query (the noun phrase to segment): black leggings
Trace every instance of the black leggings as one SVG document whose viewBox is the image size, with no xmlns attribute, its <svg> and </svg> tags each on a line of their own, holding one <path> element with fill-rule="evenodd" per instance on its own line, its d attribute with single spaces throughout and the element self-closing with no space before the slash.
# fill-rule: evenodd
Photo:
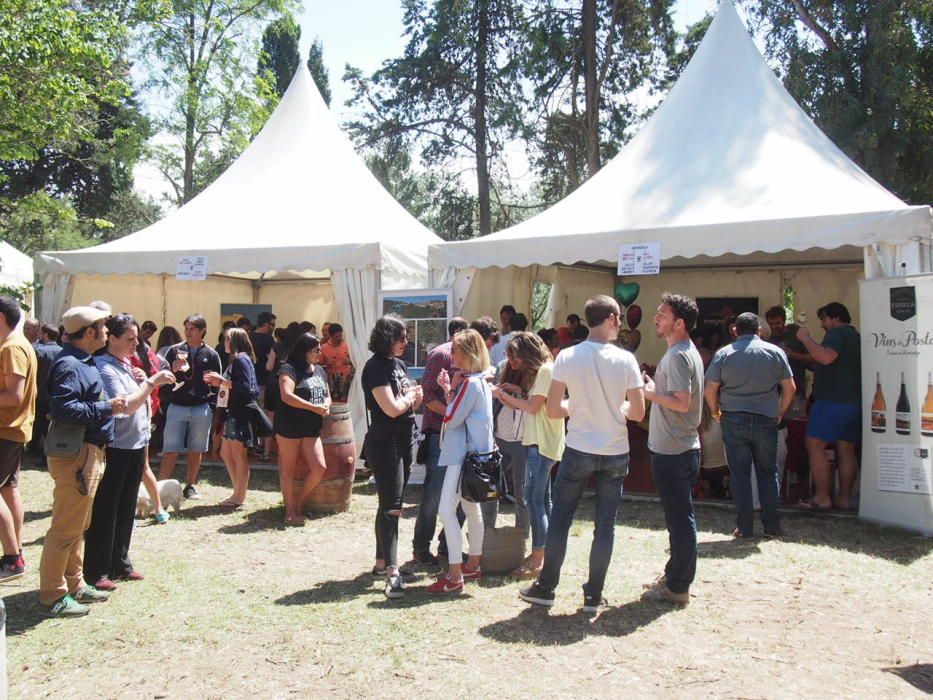
<svg viewBox="0 0 933 700">
<path fill-rule="evenodd" d="M 106 452 L 106 467 L 98 487 L 92 508 L 91 524 L 85 535 L 85 547 L 84 568 L 85 580 L 92 585 L 102 577 L 117 578 L 130 574 L 134 570 L 128 555 L 132 533 L 139 487 L 145 466 L 145 447 L 134 449 L 120 449 L 107 447 Z"/>
<path fill-rule="evenodd" d="M 403 493 L 409 477 L 412 458 L 412 426 L 407 420 L 393 430 L 380 427 L 371 427 L 365 441 L 365 455 L 368 466 L 372 469 L 376 484 L 378 497 L 378 507 L 375 518 L 376 559 L 385 561 L 387 567 L 398 567 L 398 531 L 400 515 L 387 515 L 391 511 L 401 512 L 403 501 Z"/>
</svg>

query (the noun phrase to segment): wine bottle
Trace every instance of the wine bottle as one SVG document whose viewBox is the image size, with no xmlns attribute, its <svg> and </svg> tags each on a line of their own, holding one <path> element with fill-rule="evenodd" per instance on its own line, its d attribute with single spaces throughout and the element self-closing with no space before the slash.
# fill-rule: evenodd
<svg viewBox="0 0 933 700">
<path fill-rule="evenodd" d="M 928 372 L 928 388 L 923 405 L 921 417 L 921 432 L 923 436 L 933 437 L 933 372 Z"/>
<path fill-rule="evenodd" d="M 876 390 L 871 407 L 871 431 L 878 433 L 882 433 L 886 432 L 886 403 L 883 394 L 880 382 L 880 372 L 876 372 Z M 933 426 L 933 420 L 931 420 L 931 426 Z M 930 418 L 933 419 L 933 413 Z"/>
<path fill-rule="evenodd" d="M 904 379 L 904 373 L 901 371 L 901 385 L 899 397 L 896 404 L 895 426 L 897 434 L 905 435 L 909 435 L 911 431 L 910 418 L 910 407 Z"/>
</svg>

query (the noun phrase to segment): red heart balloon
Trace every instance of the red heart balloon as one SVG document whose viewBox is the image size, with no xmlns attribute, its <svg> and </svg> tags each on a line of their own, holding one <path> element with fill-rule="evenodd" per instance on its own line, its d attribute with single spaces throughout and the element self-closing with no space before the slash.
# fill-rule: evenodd
<svg viewBox="0 0 933 700">
<path fill-rule="evenodd" d="M 632 304 L 626 309 L 626 321 L 630 329 L 636 329 L 642 320 L 642 310 L 640 306 Z"/>
</svg>

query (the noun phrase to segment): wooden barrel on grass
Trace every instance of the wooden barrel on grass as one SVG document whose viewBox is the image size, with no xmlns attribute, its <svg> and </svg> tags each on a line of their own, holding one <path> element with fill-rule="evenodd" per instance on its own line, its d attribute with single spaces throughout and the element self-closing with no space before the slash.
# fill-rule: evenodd
<svg viewBox="0 0 933 700">
<path fill-rule="evenodd" d="M 357 449 L 355 444 L 352 419 L 349 405 L 344 403 L 333 403 L 329 415 L 324 417 L 321 435 L 323 445 L 326 469 L 323 479 L 301 506 L 304 511 L 319 513 L 330 513 L 344 511 L 349 509 L 357 457 Z M 296 472 L 296 479 L 301 480 L 308 474 L 308 467 L 300 454 Z"/>
</svg>

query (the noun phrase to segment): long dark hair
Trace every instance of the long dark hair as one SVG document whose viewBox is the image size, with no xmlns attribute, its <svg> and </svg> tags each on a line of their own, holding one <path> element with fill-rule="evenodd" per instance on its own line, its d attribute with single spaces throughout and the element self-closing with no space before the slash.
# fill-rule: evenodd
<svg viewBox="0 0 933 700">
<path fill-rule="evenodd" d="M 148 376 L 152 376 L 152 365 L 149 356 L 149 347 L 140 339 L 136 348 L 136 354 L 144 371 Z M 140 327 L 138 323 L 136 324 L 137 332 L 140 333 Z"/>
<path fill-rule="evenodd" d="M 160 349 L 164 347 L 176 345 L 182 341 L 182 338 L 177 329 L 172 326 L 166 326 L 160 331 L 155 348 Z"/>
<path fill-rule="evenodd" d="M 287 356 L 287 363 L 299 371 L 306 372 L 310 366 L 307 360 L 307 353 L 320 346 L 320 339 L 316 336 L 310 333 L 306 333 L 299 336 L 292 345 Z"/>
</svg>

